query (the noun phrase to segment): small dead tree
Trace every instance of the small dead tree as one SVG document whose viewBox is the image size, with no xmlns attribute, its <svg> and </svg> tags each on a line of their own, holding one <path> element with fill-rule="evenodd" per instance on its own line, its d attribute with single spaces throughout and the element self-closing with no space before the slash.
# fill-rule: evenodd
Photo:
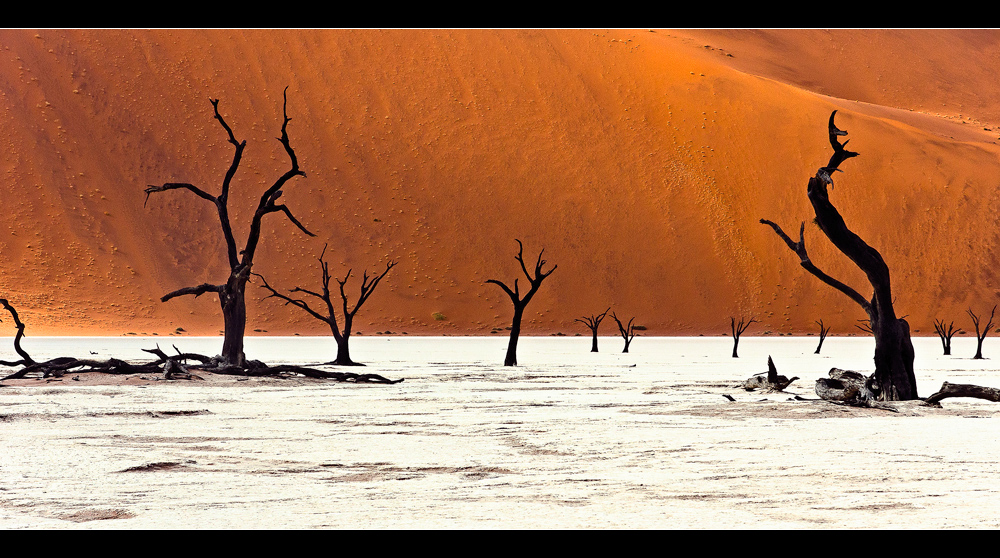
<svg viewBox="0 0 1000 558">
<path fill-rule="evenodd" d="M 935 319 L 934 324 L 936 332 L 940 338 L 943 346 L 943 355 L 951 355 L 951 349 L 952 337 L 959 331 L 954 328 L 954 321 L 950 322 L 945 328 L 945 323 L 941 320 Z"/>
<path fill-rule="evenodd" d="M 221 193 L 215 196 L 189 183 L 166 183 L 160 186 L 149 185 L 145 190 L 147 204 L 151 194 L 177 189 L 186 190 L 213 204 L 217 209 L 227 253 L 227 260 L 230 270 L 228 278 L 221 284 L 204 284 L 179 289 L 166 294 L 160 299 L 165 302 L 179 296 L 190 295 L 197 297 L 206 293 L 217 293 L 224 320 L 224 338 L 221 356 L 223 365 L 245 368 L 247 363 L 244 351 L 244 337 L 246 325 L 246 312 L 245 289 L 250 276 L 260 237 L 263 217 L 272 213 L 282 213 L 306 235 L 315 236 L 298 221 L 284 204 L 276 203 L 283 193 L 282 189 L 292 178 L 306 175 L 299 167 L 296 155 L 290 143 L 286 128 L 290 120 L 287 114 L 287 86 L 283 94 L 283 121 L 279 140 L 289 158 L 290 168 L 281 175 L 262 194 L 250 224 L 248 237 L 243 248 L 238 248 L 230 221 L 228 202 L 231 183 L 239 167 L 247 141 L 238 141 L 230 127 L 219 112 L 219 99 L 210 99 L 215 118 L 227 134 L 229 143 L 235 148 L 233 158 L 222 182 Z"/>
<path fill-rule="evenodd" d="M 815 322 L 820 328 L 820 333 L 819 342 L 814 354 L 820 354 L 823 344 L 830 330 L 830 327 L 825 327 L 822 319 Z"/>
<path fill-rule="evenodd" d="M 996 308 L 996 304 L 993 308 L 988 322 L 983 327 L 981 332 L 980 329 L 981 318 L 972 312 L 971 308 L 966 311 L 972 319 L 975 327 L 977 340 L 977 351 L 973 359 L 983 359 L 982 350 L 982 345 L 992 326 L 994 325 L 993 320 Z"/>
<path fill-rule="evenodd" d="M 630 318 L 626 326 L 617 317 L 614 313 L 611 314 L 617 324 L 619 331 L 625 342 L 624 346 L 623 353 L 628 353 L 630 344 L 635 335 L 635 329 L 633 323 L 634 317 Z"/>
<path fill-rule="evenodd" d="M 834 120 L 837 111 L 833 111 L 829 119 L 828 128 L 829 141 L 834 151 L 827 166 L 819 168 L 808 181 L 807 194 L 815 213 L 815 222 L 833 244 L 865 273 L 873 289 L 872 299 L 868 300 L 854 289 L 823 272 L 812 263 L 804 243 L 804 221 L 800 228 L 799 242 L 795 242 L 775 223 L 761 218 L 760 223 L 770 226 L 792 251 L 799 256 L 801 266 L 825 283 L 847 295 L 866 312 L 876 342 L 874 362 L 876 370 L 867 380 L 871 392 L 881 400 L 909 400 L 917 398 L 917 389 L 913 366 L 914 354 L 908 322 L 896 316 L 893 304 L 889 269 L 881 255 L 847 227 L 843 218 L 829 199 L 828 189 L 833 183 L 831 176 L 844 161 L 859 154 L 845 149 L 847 142 L 841 144 L 838 138 L 848 133 L 835 127 Z"/>
<path fill-rule="evenodd" d="M 592 347 L 591 352 L 598 352 L 598 329 L 600 324 L 603 320 L 610 309 L 610 306 L 606 311 L 601 314 L 594 316 L 578 318 L 575 321 L 583 323 L 592 331 Z"/>
<path fill-rule="evenodd" d="M 734 341 L 734 345 L 732 355 L 733 358 L 738 358 L 738 354 L 737 351 L 740 337 L 747 328 L 753 323 L 760 323 L 754 318 L 747 320 L 742 317 L 737 324 L 735 317 L 731 317 L 731 330 Z"/>
<path fill-rule="evenodd" d="M 501 287 L 510 298 L 514 306 L 514 313 L 506 356 L 505 356 L 504 366 L 517 366 L 516 350 L 519 337 L 524 309 L 538 290 L 544 279 L 553 273 L 558 266 L 554 266 L 547 272 L 543 272 L 542 268 L 546 262 L 542 257 L 544 249 L 540 252 L 532 274 L 528 271 L 523 258 L 523 245 L 520 240 L 515 239 L 519 246 L 519 251 L 515 258 L 519 263 L 522 271 L 529 282 L 531 288 L 522 298 L 519 290 L 518 279 L 514 280 L 513 290 L 502 282 L 494 279 L 487 280 L 486 283 L 492 283 Z"/>
<path fill-rule="evenodd" d="M 388 272 L 397 264 L 391 260 L 383 272 L 377 275 L 369 276 L 367 270 L 363 274 L 360 289 L 360 294 L 352 310 L 345 290 L 345 286 L 353 270 L 349 270 L 343 280 L 335 279 L 339 286 L 339 291 L 342 303 L 341 310 L 344 319 L 342 332 L 339 328 L 330 289 L 331 276 L 328 263 L 324 258 L 327 247 L 326 244 L 319 258 L 321 273 L 321 291 L 316 291 L 295 287 L 288 292 L 293 293 L 302 293 L 318 299 L 325 305 L 327 313 L 324 315 L 310 307 L 307 302 L 281 293 L 269 285 L 262 275 L 254 274 L 262 280 L 262 287 L 272 293 L 265 298 L 277 298 L 301 309 L 329 326 L 337 344 L 337 356 L 335 360 L 325 364 L 356 366 L 363 366 L 363 364 L 355 362 L 350 358 L 349 341 L 355 316 Z"/>
</svg>

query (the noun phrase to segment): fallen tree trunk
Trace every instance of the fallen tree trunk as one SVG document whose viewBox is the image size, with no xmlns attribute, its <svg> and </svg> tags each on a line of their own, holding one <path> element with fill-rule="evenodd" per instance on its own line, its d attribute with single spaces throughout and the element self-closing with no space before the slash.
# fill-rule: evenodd
<svg viewBox="0 0 1000 558">
<path fill-rule="evenodd" d="M 1000 389 L 966 384 L 953 384 L 945 381 L 939 391 L 924 400 L 924 404 L 929 405 L 938 405 L 941 400 L 951 397 L 965 397 L 982 399 L 995 402 L 1000 402 Z"/>
</svg>

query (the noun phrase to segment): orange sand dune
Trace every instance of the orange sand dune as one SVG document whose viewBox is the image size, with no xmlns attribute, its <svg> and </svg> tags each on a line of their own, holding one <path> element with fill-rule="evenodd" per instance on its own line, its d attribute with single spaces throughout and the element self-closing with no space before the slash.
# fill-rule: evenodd
<svg viewBox="0 0 1000 558">
<path fill-rule="evenodd" d="M 167 291 L 225 278 L 223 245 L 217 217 L 210 204 L 182 190 L 156 194 L 144 205 L 144 186 L 180 181 L 217 193 L 233 152 L 212 114 L 211 97 L 247 148 L 229 203 L 240 244 L 259 195 L 288 165 L 278 137 L 283 89 L 288 86 L 289 135 L 306 174 L 286 186 L 283 201 L 317 237 L 309 239 L 278 214 L 267 217 L 256 268 L 274 286 L 315 288 L 324 243 L 335 275 L 382 270 L 389 259 L 399 262 L 359 315 L 355 330 L 418 334 L 486 334 L 509 325 L 512 305 L 501 290 L 485 280 L 518 278 L 515 237 L 522 239 L 530 262 L 543 247 L 545 259 L 557 268 L 527 310 L 527 334 L 587 333 L 574 319 L 608 308 L 647 327 L 647 334 L 721 334 L 733 315 L 761 319 L 747 334 L 809 332 L 821 318 L 837 333 L 855 332 L 861 309 L 799 268 L 796 257 L 758 219 L 773 219 L 790 232 L 812 217 L 805 193 L 807 178 L 830 157 L 824 125 L 832 109 L 861 156 L 845 163 L 831 195 L 851 227 L 884 255 L 893 274 L 898 313 L 927 335 L 936 316 L 970 327 L 964 310 L 990 311 L 999 292 L 997 232 L 1000 117 L 1000 33 L 993 31 L 448 30 L 214 31 L 0 30 L 0 95 L 6 231 L 0 231 L 0 293 L 19 308 L 31 334 L 218 334 L 222 318 L 214 295 L 158 301 Z M 249 332 L 326 334 L 323 324 L 250 288 Z M 867 294 L 865 278 L 811 226 L 806 226 L 807 244 L 815 264 Z"/>
</svg>

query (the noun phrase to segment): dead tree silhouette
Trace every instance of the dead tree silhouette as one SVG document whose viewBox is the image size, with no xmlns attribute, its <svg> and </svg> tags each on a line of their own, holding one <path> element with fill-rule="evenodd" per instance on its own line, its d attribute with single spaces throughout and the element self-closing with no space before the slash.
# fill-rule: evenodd
<svg viewBox="0 0 1000 558">
<path fill-rule="evenodd" d="M 591 352 L 598 352 L 598 329 L 600 324 L 606 316 L 610 308 L 610 307 L 601 314 L 594 316 L 578 318 L 574 320 L 584 324 L 592 331 L 592 347 Z"/>
<path fill-rule="evenodd" d="M 988 322 L 983 327 L 981 332 L 980 327 L 981 322 L 980 317 L 972 312 L 971 308 L 966 311 L 972 319 L 975 327 L 977 340 L 977 351 L 973 359 L 983 359 L 982 350 L 982 345 L 992 326 L 994 325 L 993 320 L 996 308 L 996 304 L 992 310 Z"/>
<path fill-rule="evenodd" d="M 215 196 L 191 184 L 172 182 L 159 186 L 149 185 L 145 190 L 147 204 L 151 194 L 177 189 L 186 190 L 212 203 L 217 209 L 227 253 L 227 260 L 230 270 L 228 278 L 221 284 L 204 284 L 179 289 L 166 294 L 160 299 L 165 302 L 179 296 L 190 295 L 197 297 L 206 293 L 217 293 L 224 318 L 224 337 L 221 361 L 222 365 L 245 368 L 247 363 L 244 351 L 244 337 L 246 325 L 246 310 L 245 291 L 251 272 L 260 239 L 262 218 L 270 213 L 282 213 L 307 236 L 315 236 L 296 219 L 286 205 L 276 203 L 283 193 L 282 189 L 291 179 L 305 174 L 299 167 L 298 160 L 289 140 L 287 129 L 290 119 L 287 114 L 287 86 L 283 94 L 283 121 L 279 140 L 289 158 L 289 169 L 279 176 L 262 194 L 252 218 L 246 243 L 242 249 L 237 246 L 230 220 L 228 204 L 231 184 L 241 162 L 246 145 L 246 140 L 238 141 L 230 127 L 220 113 L 218 99 L 210 99 L 214 112 L 214 116 L 226 133 L 228 141 L 234 148 L 233 159 L 222 181 L 221 194 Z"/>
<path fill-rule="evenodd" d="M 814 354 L 820 354 L 823 344 L 830 330 L 830 327 L 825 327 L 822 319 L 815 322 L 820 328 L 820 333 L 819 342 Z"/>
<path fill-rule="evenodd" d="M 318 299 L 326 307 L 326 315 L 322 314 L 310 307 L 307 302 L 281 293 L 269 285 L 263 275 L 255 274 L 262 280 L 262 287 L 272 293 L 265 298 L 277 298 L 301 309 L 329 326 L 337 344 L 337 356 L 335 360 L 325 364 L 356 366 L 364 366 L 350 359 L 349 341 L 355 316 L 388 272 L 397 264 L 391 260 L 383 272 L 377 275 L 369 276 L 367 270 L 363 273 L 359 295 L 353 308 L 349 309 L 349 301 L 345 290 L 345 286 L 353 270 L 348 271 L 343 280 L 335 279 L 338 284 L 341 301 L 341 312 L 343 316 L 343 331 L 339 329 L 330 289 L 331 276 L 328 263 L 324 259 L 327 248 L 326 244 L 319 258 L 321 273 L 321 290 L 317 291 L 295 287 L 288 292 L 293 293 L 301 293 Z"/>
<path fill-rule="evenodd" d="M 558 266 L 554 266 L 547 272 L 543 272 L 542 268 L 546 261 L 542 259 L 543 249 L 539 254 L 533 273 L 529 273 L 523 258 L 523 245 L 520 240 L 515 239 L 519 246 L 519 250 L 515 259 L 519 262 L 521 269 L 531 286 L 529 290 L 522 298 L 519 290 L 518 279 L 514 280 L 513 290 L 500 280 L 490 279 L 485 283 L 493 283 L 502 288 L 510 298 L 514 306 L 514 313 L 506 356 L 505 356 L 504 366 L 517 366 L 516 350 L 519 337 L 524 309 L 538 290 L 544 279 L 553 273 Z"/>
<path fill-rule="evenodd" d="M 619 331 L 625 342 L 624 346 L 623 353 L 628 353 L 630 344 L 635 335 L 635 328 L 633 324 L 634 317 L 630 318 L 626 326 L 617 317 L 614 313 L 611 314 L 617 324 Z"/>
<path fill-rule="evenodd" d="M 943 320 L 935 319 L 934 323 L 936 332 L 940 338 L 942 343 L 944 355 L 951 355 L 951 349 L 952 337 L 959 331 L 954 328 L 954 321 L 950 322 L 946 328 Z"/>
<path fill-rule="evenodd" d="M 754 318 L 747 320 L 741 316 L 739 323 L 736 322 L 734 317 L 731 317 L 731 330 L 734 341 L 732 356 L 732 358 L 738 358 L 738 355 L 737 351 L 740 337 L 749 326 L 754 323 L 760 323 Z"/>
<path fill-rule="evenodd" d="M 760 222 L 771 227 L 790 249 L 799 256 L 802 267 L 825 283 L 845 294 L 866 312 L 876 342 L 874 362 L 876 371 L 865 381 L 872 396 L 880 400 L 907 400 L 917 398 L 916 380 L 913 369 L 914 353 L 908 324 L 905 319 L 897 318 L 893 305 L 889 270 L 879 252 L 870 246 L 848 228 L 843 218 L 829 199 L 828 187 L 833 185 L 831 176 L 845 160 L 855 157 L 858 153 L 847 150 L 838 138 L 847 135 L 846 131 L 838 129 L 834 122 L 836 110 L 829 117 L 828 130 L 829 140 L 834 152 L 827 166 L 821 168 L 808 180 L 807 194 L 815 213 L 815 222 L 833 244 L 865 273 L 873 289 L 873 295 L 870 301 L 854 289 L 826 274 L 813 264 L 806 250 L 804 239 L 805 222 L 800 226 L 799 242 L 792 241 L 777 224 L 762 218 Z"/>
</svg>

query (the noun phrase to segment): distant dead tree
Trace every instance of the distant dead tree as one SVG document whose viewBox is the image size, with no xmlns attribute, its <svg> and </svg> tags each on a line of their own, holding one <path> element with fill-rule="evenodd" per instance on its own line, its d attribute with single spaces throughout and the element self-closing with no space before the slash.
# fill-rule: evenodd
<svg viewBox="0 0 1000 558">
<path fill-rule="evenodd" d="M 958 332 L 954 327 L 954 321 L 950 322 L 946 328 L 943 320 L 935 319 L 934 323 L 936 332 L 940 338 L 943 346 L 943 355 L 951 355 L 951 347 L 952 337 Z"/>
<path fill-rule="evenodd" d="M 147 203 L 151 194 L 176 189 L 186 190 L 213 204 L 217 210 L 225 243 L 230 272 L 225 282 L 220 284 L 204 284 L 179 289 L 166 294 L 160 299 L 165 302 L 179 296 L 190 295 L 197 297 L 206 293 L 217 293 L 224 318 L 224 336 L 221 365 L 245 368 L 247 363 L 244 351 L 244 338 L 246 323 L 245 289 L 250 276 L 260 237 L 263 217 L 272 213 L 282 213 L 306 235 L 315 236 L 298 221 L 284 204 L 276 203 L 283 193 L 282 189 L 292 178 L 306 175 L 299 167 L 297 158 L 287 135 L 287 126 L 290 120 L 287 114 L 287 86 L 283 94 L 283 121 L 279 140 L 289 158 L 289 168 L 264 190 L 250 223 L 248 237 L 242 250 L 237 246 L 230 220 L 228 205 L 231 182 L 239 167 L 247 141 L 238 141 L 230 127 L 219 112 L 219 99 L 210 99 L 216 119 L 227 134 L 229 143 L 234 147 L 233 159 L 223 179 L 220 193 L 217 197 L 189 183 L 166 183 L 160 186 L 149 185 L 145 190 Z"/>
<path fill-rule="evenodd" d="M 318 299 L 326 308 L 326 314 L 322 314 L 309 306 L 307 302 L 281 293 L 269 285 L 263 275 L 255 274 L 262 280 L 262 287 L 272 293 L 265 298 L 277 298 L 301 309 L 329 326 L 337 344 L 337 356 L 335 360 L 325 364 L 356 366 L 363 366 L 363 364 L 355 362 L 350 358 L 349 341 L 355 316 L 388 272 L 397 264 L 391 260 L 383 272 L 377 275 L 369 276 L 367 270 L 363 273 L 360 289 L 360 294 L 352 310 L 345 290 L 345 286 L 353 270 L 348 271 L 343 280 L 335 279 L 338 284 L 341 301 L 341 310 L 344 320 L 342 332 L 339 328 L 330 291 L 331 276 L 328 263 L 324 258 L 327 247 L 325 244 L 323 251 L 318 259 L 321 270 L 321 290 L 317 291 L 295 287 L 288 292 L 293 293 L 302 293 Z"/>
<path fill-rule="evenodd" d="M 742 317 L 737 324 L 735 317 L 731 317 L 731 330 L 734 341 L 734 345 L 732 355 L 733 358 L 738 358 L 738 354 L 737 351 L 740 337 L 747 328 L 753 323 L 760 323 L 754 318 L 747 320 Z"/>
<path fill-rule="evenodd" d="M 820 328 L 820 333 L 819 342 L 814 354 L 820 354 L 821 349 L 826 338 L 830 330 L 830 327 L 825 327 L 822 318 L 821 320 L 815 322 Z"/>
<path fill-rule="evenodd" d="M 971 308 L 966 311 L 972 319 L 975 327 L 977 340 L 977 351 L 973 359 L 983 359 L 982 350 L 983 341 L 988 334 L 992 326 L 994 325 L 993 320 L 996 308 L 996 304 L 992 310 L 989 320 L 980 332 L 980 317 L 973 313 Z"/>
<path fill-rule="evenodd" d="M 630 318 L 627 325 L 624 325 L 617 317 L 614 313 L 611 314 L 617 324 L 619 331 L 625 342 L 624 346 L 623 353 L 628 353 L 630 344 L 635 335 L 635 328 L 633 324 L 634 317 Z"/>
<path fill-rule="evenodd" d="M 917 398 L 916 380 L 913 368 L 914 352 L 906 319 L 897 318 L 893 306 L 889 269 L 879 253 L 848 228 L 843 218 L 830 201 L 827 187 L 833 184 L 831 176 L 845 160 L 859 155 L 849 150 L 837 138 L 848 135 L 846 131 L 838 129 L 834 122 L 836 110 L 829 117 L 828 130 L 829 140 L 834 152 L 826 166 L 818 169 L 808 182 L 807 193 L 816 215 L 815 222 L 833 244 L 865 273 L 873 289 L 873 295 L 870 301 L 852 288 L 821 271 L 811 262 L 804 243 L 804 221 L 800 228 L 799 242 L 795 242 L 775 223 L 761 218 L 760 223 L 770 226 L 792 251 L 799 256 L 801 266 L 825 283 L 845 294 L 865 310 L 876 342 L 875 353 L 875 372 L 866 380 L 871 394 L 880 400 L 908 400 Z"/>
<path fill-rule="evenodd" d="M 584 324 L 592 331 L 592 347 L 591 352 L 598 352 L 598 329 L 601 322 L 603 320 L 610 309 L 610 307 L 601 314 L 594 316 L 578 318 L 574 320 Z"/>
<path fill-rule="evenodd" d="M 523 258 L 523 245 L 520 240 L 515 239 L 519 246 L 519 251 L 515 258 L 519 263 L 522 271 L 528 280 L 531 288 L 522 298 L 519 291 L 518 280 L 514 280 L 513 290 L 499 280 L 491 279 L 485 282 L 495 284 L 502 288 L 509 296 L 514 306 L 514 313 L 506 356 L 505 356 L 504 366 L 517 366 L 516 350 L 519 337 L 524 309 L 535 294 L 545 278 L 552 274 L 558 266 L 554 266 L 547 272 L 543 272 L 542 268 L 546 261 L 542 259 L 543 249 L 539 254 L 533 273 L 529 273 Z"/>
</svg>

